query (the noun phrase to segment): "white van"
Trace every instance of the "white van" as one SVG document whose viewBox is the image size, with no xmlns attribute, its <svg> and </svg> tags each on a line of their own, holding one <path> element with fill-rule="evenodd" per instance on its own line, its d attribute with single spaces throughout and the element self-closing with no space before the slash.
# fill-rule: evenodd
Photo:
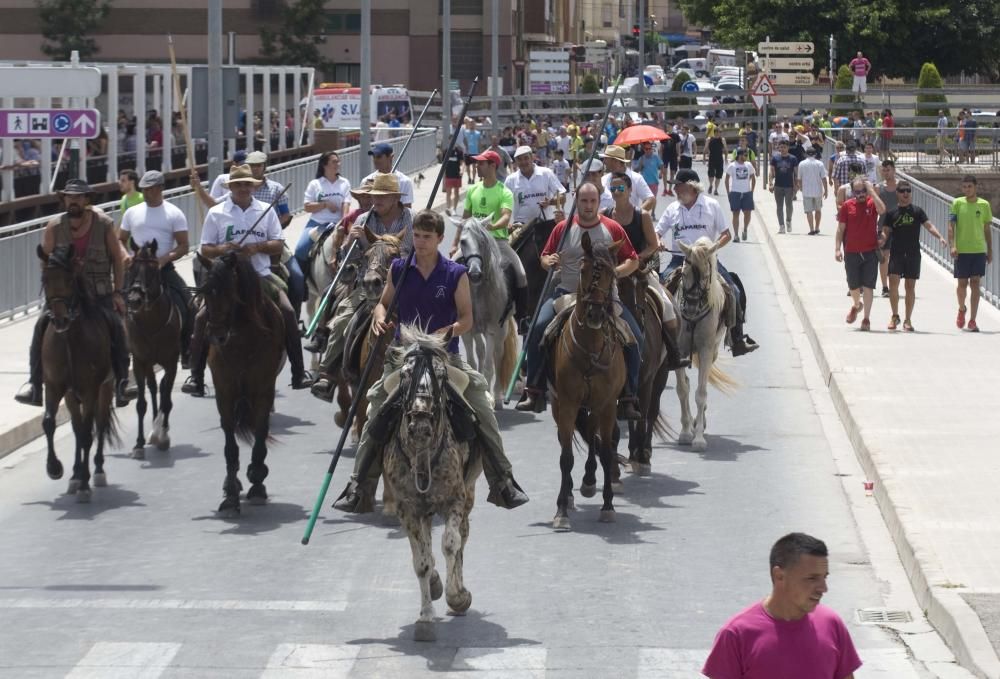
<svg viewBox="0 0 1000 679">
<path fill-rule="evenodd" d="M 735 50 L 717 49 L 709 49 L 707 57 L 708 70 L 712 70 L 717 66 L 737 66 L 736 61 Z"/>
<path fill-rule="evenodd" d="M 313 109 L 319 113 L 324 129 L 358 129 L 360 124 L 361 89 L 347 84 L 335 83 L 331 85 L 324 84 L 313 91 Z M 370 111 L 371 123 L 384 123 L 391 127 L 396 127 L 392 120 L 398 121 L 398 125 L 408 125 L 412 123 L 412 107 L 407 88 L 400 86 L 384 87 L 380 85 L 372 85 L 371 90 Z"/>
</svg>

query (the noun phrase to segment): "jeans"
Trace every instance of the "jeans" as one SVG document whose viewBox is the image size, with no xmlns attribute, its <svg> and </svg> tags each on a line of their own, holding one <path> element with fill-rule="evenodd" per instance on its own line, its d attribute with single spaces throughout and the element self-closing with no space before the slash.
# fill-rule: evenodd
<svg viewBox="0 0 1000 679">
<path fill-rule="evenodd" d="M 785 225 L 791 226 L 793 207 L 793 200 L 796 191 L 794 187 L 788 187 L 774 186 L 774 196 L 777 208 L 777 219 L 781 228 L 785 228 Z"/>
<path fill-rule="evenodd" d="M 527 378 L 526 383 L 529 388 L 544 391 L 546 376 L 546 356 L 542 343 L 545 330 L 556 315 L 554 307 L 555 300 L 561 296 L 567 294 L 566 290 L 557 289 L 551 298 L 545 301 L 539 311 L 535 325 L 531 328 L 527 341 Z M 636 344 L 624 346 L 624 355 L 627 371 L 627 392 L 631 395 L 637 394 L 643 338 L 642 331 L 634 317 L 620 302 L 616 301 L 616 306 L 636 339 Z"/>
</svg>

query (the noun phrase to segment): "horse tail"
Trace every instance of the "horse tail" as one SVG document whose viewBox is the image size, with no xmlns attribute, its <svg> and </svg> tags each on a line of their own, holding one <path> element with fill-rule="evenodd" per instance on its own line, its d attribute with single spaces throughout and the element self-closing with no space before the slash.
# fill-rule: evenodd
<svg viewBox="0 0 1000 679">
<path fill-rule="evenodd" d="M 711 385 L 724 394 L 730 395 L 736 392 L 741 385 L 736 379 L 721 368 L 718 362 L 713 362 L 712 366 L 709 372 L 708 381 Z M 698 354 L 694 353 L 691 357 L 693 369 L 698 367 Z"/>
<path fill-rule="evenodd" d="M 118 418 L 114 409 L 110 408 L 109 404 L 107 423 L 103 428 L 99 423 L 96 426 L 96 433 L 100 440 L 105 446 L 120 447 L 122 442 L 120 435 Z"/>
<path fill-rule="evenodd" d="M 516 326 L 513 317 L 509 317 L 506 324 L 506 331 L 503 343 L 503 348 L 498 377 L 502 385 L 508 385 L 516 365 L 518 351 Z"/>
<path fill-rule="evenodd" d="M 676 438 L 675 434 L 676 434 L 670 425 L 665 415 L 662 412 L 657 414 L 657 416 L 652 425 L 654 433 L 658 435 L 662 441 L 668 441 L 672 438 Z"/>
<path fill-rule="evenodd" d="M 253 411 L 250 400 L 244 397 L 239 397 L 235 403 L 234 432 L 237 438 L 248 444 L 253 443 L 255 436 L 255 422 L 253 416 Z"/>
</svg>

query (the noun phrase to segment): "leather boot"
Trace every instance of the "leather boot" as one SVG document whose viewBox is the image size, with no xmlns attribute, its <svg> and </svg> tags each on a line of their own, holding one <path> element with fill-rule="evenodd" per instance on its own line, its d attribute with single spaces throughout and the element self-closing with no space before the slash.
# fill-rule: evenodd
<svg viewBox="0 0 1000 679">
<path fill-rule="evenodd" d="M 516 481 L 511 477 L 504 481 L 503 485 L 498 488 L 491 488 L 487 498 L 487 501 L 499 507 L 507 509 L 513 509 L 528 502 L 529 498 Z"/>
<path fill-rule="evenodd" d="M 668 328 L 664 327 L 662 334 L 665 345 L 667 364 L 668 370 L 673 370 L 690 367 L 691 364 L 690 357 L 682 357 L 677 339 L 673 332 Z"/>
<path fill-rule="evenodd" d="M 520 400 L 515 406 L 516 411 L 539 413 L 545 412 L 546 408 L 546 401 L 545 394 L 540 390 L 532 388 L 526 388 Z"/>
<path fill-rule="evenodd" d="M 759 345 L 748 336 L 743 333 L 743 323 L 737 323 L 730 331 L 730 343 L 732 355 L 735 357 L 741 356 L 752 352 L 759 348 Z"/>
<path fill-rule="evenodd" d="M 374 498 L 376 489 L 373 484 L 368 483 L 362 484 L 352 478 L 346 488 L 333 504 L 333 508 L 350 513 L 369 513 L 374 511 Z"/>
<path fill-rule="evenodd" d="M 23 385 L 14 397 L 16 401 L 23 404 L 41 407 L 43 406 L 42 389 L 41 385 L 37 385 L 30 381 Z"/>
<path fill-rule="evenodd" d="M 625 420 L 631 420 L 635 421 L 643 419 L 638 409 L 638 398 L 631 395 L 623 395 L 618 400 L 618 419 Z"/>
<path fill-rule="evenodd" d="M 307 344 L 303 345 L 303 350 L 312 353 L 321 353 L 324 351 L 329 335 L 329 330 L 323 326 L 315 330 L 313 336 Z"/>
<path fill-rule="evenodd" d="M 324 372 L 319 377 L 311 386 L 311 394 L 315 397 L 324 401 L 332 403 L 334 399 L 335 383 L 332 377 Z"/>
<path fill-rule="evenodd" d="M 34 329 L 29 352 L 29 382 L 22 386 L 15 396 L 16 401 L 26 405 L 43 406 L 41 354 L 42 341 L 49 322 L 48 316 L 43 312 L 37 321 Z"/>
</svg>

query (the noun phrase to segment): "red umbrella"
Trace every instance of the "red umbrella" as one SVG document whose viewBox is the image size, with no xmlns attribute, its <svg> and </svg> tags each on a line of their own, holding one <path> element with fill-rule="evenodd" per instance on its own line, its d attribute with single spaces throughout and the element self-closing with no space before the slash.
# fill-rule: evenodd
<svg viewBox="0 0 1000 679">
<path fill-rule="evenodd" d="M 632 125 L 618 132 L 613 143 L 616 145 L 633 145 L 648 141 L 657 141 L 667 139 L 668 135 L 662 130 L 656 127 L 649 125 Z"/>
</svg>

